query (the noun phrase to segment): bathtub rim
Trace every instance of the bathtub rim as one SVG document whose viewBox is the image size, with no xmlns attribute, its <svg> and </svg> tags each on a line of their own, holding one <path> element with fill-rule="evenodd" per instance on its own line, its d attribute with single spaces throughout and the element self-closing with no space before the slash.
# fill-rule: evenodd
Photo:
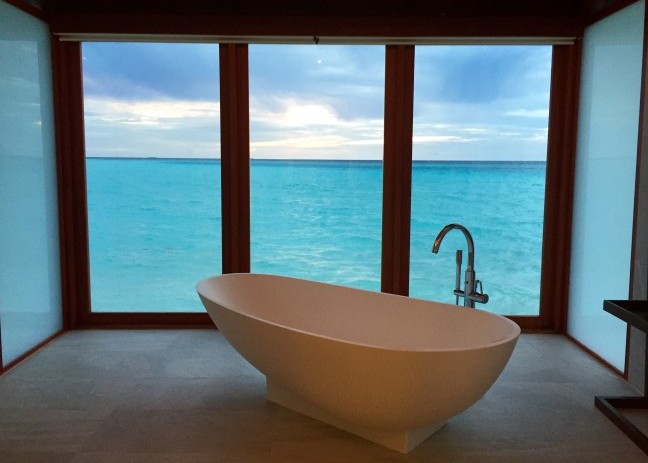
<svg viewBox="0 0 648 463">
<path fill-rule="evenodd" d="M 520 326 L 512 320 L 502 315 L 496 314 L 475 308 L 467 308 L 441 302 L 382 292 L 350 287 L 338 284 L 328 283 L 296 277 L 274 274 L 250 272 L 240 272 L 215 275 L 200 280 L 194 287 L 201 299 L 205 299 L 230 311 L 251 319 L 304 335 L 312 336 L 325 340 L 348 344 L 364 348 L 387 352 L 416 353 L 445 353 L 469 351 L 492 348 L 511 342 L 515 342 L 522 332 Z M 320 285 L 340 288 L 351 291 L 375 294 L 387 297 L 401 298 L 439 305 L 458 310 L 474 310 L 491 317 L 496 317 L 511 327 L 511 333 L 503 338 L 487 343 L 468 347 L 420 348 L 394 348 L 344 339 L 304 330 L 293 327 L 234 309 L 228 305 L 213 300 L 202 293 L 200 288 L 208 285 L 210 281 L 223 278 L 232 278 L 243 275 L 252 276 L 269 277 L 284 280 L 301 281 Z M 208 314 L 210 310 L 205 307 Z M 212 322 L 216 324 L 212 317 Z"/>
</svg>

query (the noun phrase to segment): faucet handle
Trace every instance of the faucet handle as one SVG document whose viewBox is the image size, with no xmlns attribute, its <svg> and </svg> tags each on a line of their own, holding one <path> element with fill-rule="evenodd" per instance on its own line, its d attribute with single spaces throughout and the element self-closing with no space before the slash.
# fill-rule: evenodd
<svg viewBox="0 0 648 463">
<path fill-rule="evenodd" d="M 473 295 L 471 295 L 471 299 L 475 301 L 483 304 L 487 303 L 489 299 L 488 295 L 483 293 L 483 289 L 481 280 L 475 280 L 475 289 Z"/>
</svg>

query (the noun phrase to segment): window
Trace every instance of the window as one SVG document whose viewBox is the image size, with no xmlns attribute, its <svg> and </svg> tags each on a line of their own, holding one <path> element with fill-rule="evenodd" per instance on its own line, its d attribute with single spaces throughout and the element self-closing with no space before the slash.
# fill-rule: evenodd
<svg viewBox="0 0 648 463">
<path fill-rule="evenodd" d="M 431 253 L 432 242 L 443 227 L 451 222 L 467 226 L 475 241 L 475 271 L 490 299 L 487 305 L 476 304 L 479 308 L 507 315 L 539 315 L 540 282 L 547 147 L 547 135 L 552 51 L 550 46 L 430 46 L 416 48 L 412 200 L 410 296 L 455 303 L 455 250 L 463 249 L 462 283 L 467 261 L 466 240 L 460 232 L 452 230 L 443 241 L 437 256 Z"/>
<path fill-rule="evenodd" d="M 234 168 L 223 169 L 223 184 L 234 200 L 251 194 L 250 204 L 228 203 L 221 219 L 218 70 L 216 45 L 89 43 L 84 44 L 87 167 L 90 228 L 90 265 L 93 314 L 79 323 L 177 323 L 209 323 L 193 289 L 197 280 L 221 272 L 222 229 L 229 233 L 224 244 L 227 270 L 280 274 L 366 289 L 407 293 L 414 297 L 454 302 L 455 249 L 466 248 L 460 233 L 450 233 L 436 256 L 431 253 L 432 241 L 445 224 L 455 222 L 468 226 L 475 238 L 477 275 L 491 300 L 483 309 L 512 316 L 526 328 L 551 329 L 561 320 L 567 243 L 559 238 L 566 225 L 564 187 L 571 184 L 570 141 L 572 120 L 570 108 L 576 52 L 572 46 L 417 46 L 414 89 L 409 84 L 414 46 L 316 45 L 220 45 L 223 73 L 242 84 L 223 87 L 224 130 L 229 135 L 227 158 Z M 414 91 L 413 189 L 411 197 L 401 170 L 409 167 L 409 102 Z M 387 117 L 389 142 L 388 165 L 382 161 L 386 103 L 398 103 Z M 130 317 L 104 312 L 203 312 L 198 314 Z M 551 104 L 553 117 L 548 124 L 550 84 L 558 96 Z M 247 174 L 247 136 L 250 140 L 250 183 Z M 85 283 L 76 300 L 88 301 Z M 383 211 L 383 175 L 387 189 Z M 114 195 L 107 203 L 95 199 Z M 411 198 L 412 214 L 405 213 Z M 140 281 L 127 272 L 139 272 Z M 410 227 L 411 243 L 405 243 Z"/>
<path fill-rule="evenodd" d="M 251 198 L 252 272 L 281 274 L 373 290 L 380 290 L 380 277 L 384 87 L 384 46 L 269 45 L 250 46 Z"/>
<path fill-rule="evenodd" d="M 198 280 L 221 272 L 221 234 L 218 59 L 218 45 L 121 43 L 83 43 L 83 50 L 88 202 L 92 310 L 96 312 L 125 312 L 204 311 L 193 289 Z"/>
</svg>

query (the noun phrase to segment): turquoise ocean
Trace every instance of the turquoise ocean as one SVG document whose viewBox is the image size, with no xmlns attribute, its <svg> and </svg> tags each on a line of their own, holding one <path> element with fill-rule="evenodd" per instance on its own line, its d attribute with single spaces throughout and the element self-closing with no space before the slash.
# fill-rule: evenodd
<svg viewBox="0 0 648 463">
<path fill-rule="evenodd" d="M 204 310 L 194 290 L 196 281 L 221 272 L 220 161 L 214 160 L 107 158 L 87 158 L 87 171 L 92 307 L 94 311 L 192 312 Z M 461 223 L 471 231 L 475 242 L 475 270 L 491 300 L 480 308 L 496 313 L 529 315 L 538 314 L 546 164 L 542 162 L 414 162 L 412 196 L 410 296 L 454 303 L 455 249 L 464 249 L 464 268 L 467 254 L 464 236 L 456 230 L 446 236 L 437 255 L 430 252 L 437 233 L 448 223 Z M 253 272 L 287 275 L 372 290 L 380 290 L 382 163 L 378 161 L 300 161 L 251 160 L 251 248 Z"/>
</svg>

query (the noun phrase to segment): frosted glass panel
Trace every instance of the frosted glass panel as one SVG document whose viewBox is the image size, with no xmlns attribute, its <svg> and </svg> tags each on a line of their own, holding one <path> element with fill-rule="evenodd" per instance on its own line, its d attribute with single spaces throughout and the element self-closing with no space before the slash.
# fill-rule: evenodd
<svg viewBox="0 0 648 463">
<path fill-rule="evenodd" d="M 55 160 L 49 32 L 47 25 L 0 1 L 0 114 L 0 321 L 3 361 L 6 365 L 60 329 L 62 324 L 61 309 Z"/>
<path fill-rule="evenodd" d="M 576 172 L 572 242 L 572 258 L 568 330 L 570 334 L 617 368 L 623 370 L 625 359 L 626 325 L 602 310 L 603 299 L 628 299 L 638 127 L 642 54 L 644 6 L 643 0 L 589 27 L 584 38 Z"/>
</svg>

